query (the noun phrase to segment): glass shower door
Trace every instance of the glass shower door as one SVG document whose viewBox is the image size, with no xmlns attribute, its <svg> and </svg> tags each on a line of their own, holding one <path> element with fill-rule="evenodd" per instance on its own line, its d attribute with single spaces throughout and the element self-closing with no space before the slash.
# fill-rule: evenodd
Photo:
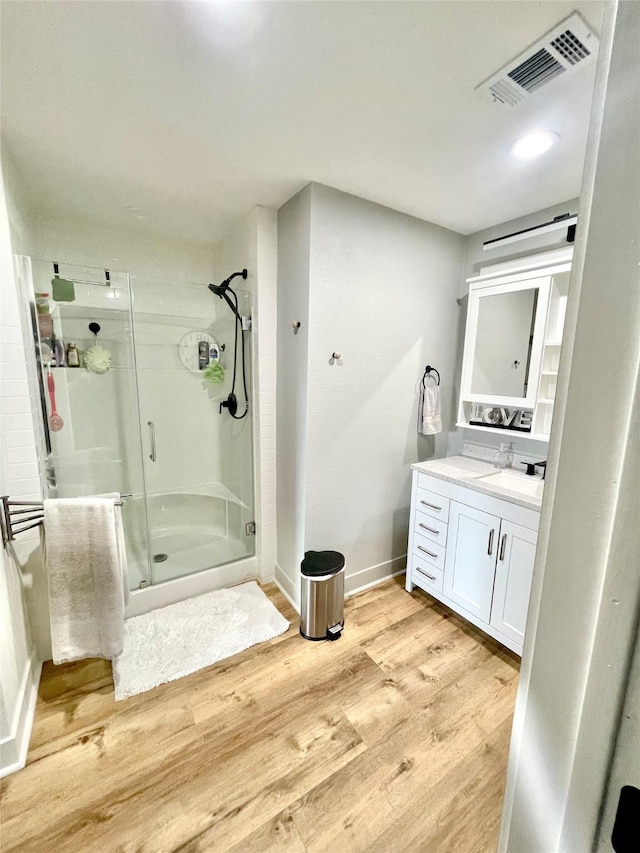
<svg viewBox="0 0 640 853">
<path fill-rule="evenodd" d="M 116 492 L 124 494 L 122 514 L 126 541 L 130 589 L 136 589 L 150 582 L 148 530 L 136 383 L 129 278 L 128 274 L 73 265 L 34 260 L 21 257 L 18 266 L 25 278 L 29 276 L 36 297 L 38 344 L 37 350 L 42 376 L 42 388 L 46 401 L 45 435 L 47 444 L 48 496 L 65 498 Z M 51 390 L 63 425 L 58 431 L 48 427 L 52 412 Z"/>
<path fill-rule="evenodd" d="M 159 583 L 230 562 L 253 554 L 255 537 L 247 525 L 253 518 L 252 406 L 244 419 L 234 419 L 220 404 L 227 399 L 232 385 L 234 357 L 235 317 L 226 304 L 203 285 L 164 282 L 132 274 L 131 283 L 140 416 L 147 495 L 152 583 Z M 241 351 L 242 335 L 238 330 L 236 385 L 239 417 L 245 409 Z M 251 333 L 244 331 L 246 392 L 250 395 Z M 250 300 L 248 292 L 239 291 L 239 312 L 250 317 Z"/>
</svg>

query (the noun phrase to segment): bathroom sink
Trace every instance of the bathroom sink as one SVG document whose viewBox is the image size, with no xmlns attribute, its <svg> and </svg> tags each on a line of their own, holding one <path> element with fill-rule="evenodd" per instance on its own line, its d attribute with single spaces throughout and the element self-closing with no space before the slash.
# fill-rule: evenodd
<svg viewBox="0 0 640 853">
<path fill-rule="evenodd" d="M 539 478 L 529 476 L 515 472 L 509 471 L 502 470 L 477 478 L 483 483 L 492 487 L 522 494 L 522 495 L 538 499 L 542 499 L 544 488 L 544 481 Z"/>
</svg>

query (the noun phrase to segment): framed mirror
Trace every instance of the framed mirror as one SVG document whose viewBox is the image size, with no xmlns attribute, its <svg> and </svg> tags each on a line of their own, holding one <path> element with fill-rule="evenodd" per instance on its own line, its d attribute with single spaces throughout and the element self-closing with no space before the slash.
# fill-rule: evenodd
<svg viewBox="0 0 640 853">
<path fill-rule="evenodd" d="M 550 276 L 495 284 L 484 282 L 470 287 L 462 373 L 462 397 L 463 401 L 530 408 L 535 406 L 539 379 L 551 280 Z"/>
</svg>

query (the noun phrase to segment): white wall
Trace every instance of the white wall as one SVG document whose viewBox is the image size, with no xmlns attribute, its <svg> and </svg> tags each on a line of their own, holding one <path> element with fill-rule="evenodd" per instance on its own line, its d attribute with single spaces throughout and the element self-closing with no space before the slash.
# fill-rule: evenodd
<svg viewBox="0 0 640 853">
<path fill-rule="evenodd" d="M 213 246 L 141 233 L 136 227 L 136 220 L 132 218 L 130 230 L 109 229 L 99 225 L 60 218 L 36 219 L 35 223 L 33 245 L 28 253 L 43 261 L 54 261 L 134 272 L 142 276 L 154 277 L 164 281 L 170 281 L 177 285 L 196 282 L 207 283 L 215 277 L 215 260 Z"/>
<path fill-rule="evenodd" d="M 638 624 L 640 595 L 639 556 L 640 472 L 638 407 L 640 352 L 640 131 L 640 8 L 637 3 L 620 2 L 609 5 L 601 45 L 583 191 L 583 218 L 579 227 L 568 301 L 564 343 L 559 372 L 556 414 L 551 437 L 546 493 L 541 516 L 536 563 L 514 723 L 500 850 L 524 853 L 550 850 L 571 853 L 595 849 L 596 832 Z M 594 419 L 594 388 L 597 392 L 597 410 L 607 416 Z M 603 840 L 602 849 L 611 849 L 610 839 Z"/>
<path fill-rule="evenodd" d="M 28 224 L 19 209 L 17 199 L 5 178 L 5 170 L 10 171 L 10 165 L 6 159 L 0 172 L 0 493 L 21 500 L 40 500 L 42 495 L 36 447 L 36 432 L 33 415 L 34 386 L 30 384 L 25 362 L 25 344 L 28 340 L 19 306 L 20 296 L 13 266 L 12 237 L 20 246 L 26 246 L 29 238 Z M 38 531 L 29 531 L 16 540 L 16 546 L 0 553 L 0 776 L 24 766 L 35 702 L 39 669 L 37 652 L 27 613 L 27 587 L 31 582 L 30 573 L 42 575 Z"/>
<path fill-rule="evenodd" d="M 248 268 L 247 282 L 237 279 L 233 283 L 234 289 L 246 288 L 251 297 L 252 331 L 245 336 L 251 348 L 250 371 L 252 382 L 250 415 L 243 421 L 234 421 L 226 414 L 223 427 L 237 436 L 244 432 L 253 437 L 252 453 L 246 452 L 246 445 L 234 444 L 235 455 L 225 454 L 224 464 L 240 472 L 249 489 L 253 488 L 251 517 L 245 519 L 256 521 L 256 554 L 259 579 L 266 582 L 274 579 L 276 562 L 276 341 L 277 223 L 276 211 L 256 205 L 245 219 L 237 223 L 217 249 L 218 280 L 223 280 L 235 271 Z"/>
<path fill-rule="evenodd" d="M 278 269 L 277 242 L 277 214 L 275 210 L 257 207 L 252 212 L 254 227 L 256 253 L 255 266 L 257 273 L 256 295 L 254 299 L 254 314 L 257 324 L 254 340 L 255 366 L 254 372 L 257 395 L 257 405 L 254 416 L 255 486 L 258 567 L 262 581 L 274 580 L 277 558 L 276 454 L 277 315 L 277 273 Z"/>
<path fill-rule="evenodd" d="M 307 418 L 307 368 L 309 337 L 309 290 L 311 188 L 307 186 L 278 210 L 277 326 L 278 330 L 277 353 L 277 553 L 276 580 L 292 601 L 299 607 L 299 567 L 305 551 L 305 505 Z M 300 329 L 294 330 L 292 324 L 300 321 Z"/>
<path fill-rule="evenodd" d="M 411 462 L 445 455 L 454 405 L 452 383 L 458 316 L 457 298 L 462 262 L 463 238 L 458 234 L 328 187 L 312 184 L 281 209 L 279 218 L 281 275 L 278 292 L 281 352 L 279 358 L 279 423 L 284 431 L 279 437 L 279 515 L 288 526 L 289 551 L 279 551 L 279 568 L 297 581 L 301 549 L 335 549 L 345 554 L 348 592 L 404 568 L 409 510 Z M 426 363 L 436 366 L 442 376 L 443 433 L 433 438 L 417 435 L 418 386 Z M 308 319 L 305 315 L 306 242 L 309 236 Z M 294 336 L 291 321 L 302 320 L 301 332 Z M 280 481 L 290 500 L 280 502 Z M 339 350 L 343 359 L 334 363 L 330 353 Z"/>
</svg>

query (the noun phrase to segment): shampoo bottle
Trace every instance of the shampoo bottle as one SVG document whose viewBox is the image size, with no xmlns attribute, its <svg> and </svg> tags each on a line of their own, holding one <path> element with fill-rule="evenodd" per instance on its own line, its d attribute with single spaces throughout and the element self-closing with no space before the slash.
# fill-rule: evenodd
<svg viewBox="0 0 640 853">
<path fill-rule="evenodd" d="M 66 354 L 68 367 L 80 367 L 80 361 L 79 352 L 76 344 L 72 342 L 68 344 Z"/>
</svg>

